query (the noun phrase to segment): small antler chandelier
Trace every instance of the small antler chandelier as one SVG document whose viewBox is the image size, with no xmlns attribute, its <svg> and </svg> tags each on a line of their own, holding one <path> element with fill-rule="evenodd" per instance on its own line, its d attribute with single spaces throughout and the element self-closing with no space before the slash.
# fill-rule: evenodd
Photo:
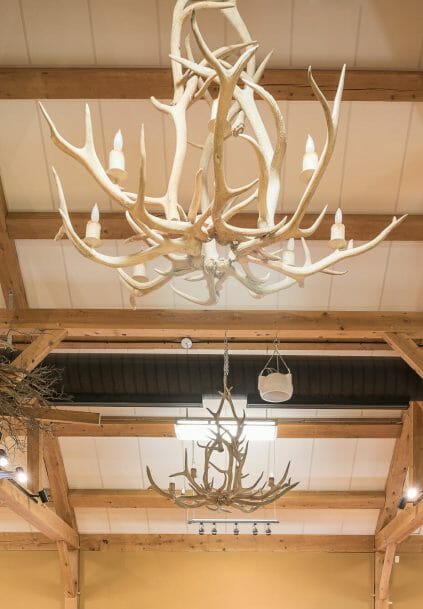
<svg viewBox="0 0 423 609">
<path fill-rule="evenodd" d="M 42 106 L 42 110 L 49 124 L 53 141 L 60 149 L 83 165 L 108 195 L 124 210 L 126 219 L 134 234 L 129 240 L 142 242 L 137 252 L 121 256 L 112 256 L 95 250 L 102 244 L 98 207 L 94 206 L 84 239 L 77 234 L 71 220 L 60 180 L 54 171 L 60 199 L 60 212 L 63 224 L 56 238 L 66 234 L 82 255 L 100 264 L 117 269 L 122 280 L 132 293 L 131 300 L 155 290 L 179 277 L 187 281 L 203 281 L 205 286 L 205 298 L 198 298 L 173 288 L 180 296 L 201 305 L 217 304 L 224 282 L 232 276 L 255 297 L 262 297 L 304 282 L 306 278 L 318 273 L 345 274 L 332 268 L 335 263 L 371 250 L 383 240 L 404 218 L 393 218 L 392 222 L 370 241 L 355 247 L 352 240 L 346 241 L 341 209 L 336 213 L 329 243 L 332 251 L 319 260 L 313 262 L 306 240 L 316 232 L 327 210 L 326 206 L 311 227 L 302 227 L 303 219 L 329 163 L 335 146 L 345 69 L 341 73 L 332 109 L 308 68 L 308 81 L 323 111 L 327 132 L 326 140 L 319 159 L 315 151 L 312 137 L 307 138 L 302 175 L 307 184 L 292 216 L 275 221 L 281 187 L 281 170 L 286 148 L 286 129 L 279 105 L 267 90 L 259 84 L 270 54 L 257 66 L 256 59 L 257 44 L 251 37 L 234 0 L 227 2 L 220 0 L 199 1 L 177 0 L 174 7 L 171 38 L 171 60 L 174 95 L 170 104 L 151 98 L 156 109 L 170 118 L 175 128 L 176 146 L 166 192 L 158 198 L 146 194 L 146 157 L 143 126 L 141 130 L 139 188 L 137 193 L 128 192 L 121 185 L 127 176 L 121 131 L 116 133 L 106 172 L 95 149 L 90 112 L 86 107 L 86 137 L 84 146 L 80 148 L 66 141 Z M 180 184 L 187 151 L 187 110 L 201 99 L 209 104 L 208 134 L 200 148 L 198 171 L 192 178 L 192 201 L 181 201 Z M 258 179 L 237 188 L 230 186 L 225 171 L 226 145 L 229 138 L 240 138 L 257 159 Z M 196 20 L 196 11 L 220 10 L 239 35 L 239 43 L 211 50 L 203 37 Z M 254 204 L 257 215 L 256 227 L 236 226 L 236 214 Z M 274 135 L 265 127 L 257 97 L 273 115 Z M 144 265 L 163 256 L 170 263 L 167 271 L 148 269 Z M 277 273 L 277 280 L 270 279 L 270 274 L 258 277 L 251 264 Z M 301 240 L 303 259 L 301 263 L 296 260 L 295 241 Z M 191 44 L 193 36 L 202 58 L 196 61 Z M 183 39 L 184 24 L 191 18 L 191 33 Z M 214 100 L 210 91 L 217 88 L 218 94 Z"/>
<path fill-rule="evenodd" d="M 185 450 L 183 471 L 171 474 L 170 478 L 182 477 L 189 490 L 178 491 L 174 482 L 170 482 L 168 490 L 163 490 L 155 482 L 148 466 L 147 475 L 152 489 L 172 500 L 177 505 L 183 508 L 195 508 L 204 507 L 216 511 L 231 511 L 226 508 L 235 508 L 245 512 L 252 512 L 273 502 L 295 487 L 299 483 L 292 483 L 288 477 L 290 462 L 287 466 L 279 481 L 275 482 L 273 474 L 266 481 L 263 471 L 253 484 L 244 487 L 245 480 L 250 475 L 244 472 L 248 451 L 248 443 L 245 438 L 245 426 L 246 416 L 245 411 L 239 417 L 232 401 L 231 390 L 227 384 L 229 368 L 227 343 L 225 339 L 224 360 L 223 389 L 219 406 L 216 412 L 207 409 L 212 418 L 211 435 L 210 440 L 204 445 L 196 443 L 204 452 L 204 472 L 201 480 L 197 474 L 197 468 L 188 464 L 188 451 Z M 229 404 L 234 422 L 229 425 L 222 420 L 222 413 L 225 403 Z M 226 452 L 227 461 L 226 466 L 220 467 L 212 460 Z M 218 485 L 215 481 L 217 475 L 222 479 Z"/>
</svg>

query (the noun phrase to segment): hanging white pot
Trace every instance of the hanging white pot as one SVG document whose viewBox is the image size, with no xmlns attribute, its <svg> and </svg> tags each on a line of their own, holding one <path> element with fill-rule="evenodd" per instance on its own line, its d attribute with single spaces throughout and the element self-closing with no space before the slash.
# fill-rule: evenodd
<svg viewBox="0 0 423 609">
<path fill-rule="evenodd" d="M 279 403 L 287 401 L 293 396 L 293 385 L 291 372 L 285 361 L 279 351 L 275 342 L 275 350 L 260 373 L 258 379 L 258 388 L 261 398 L 265 401 L 273 403 Z M 280 373 L 279 367 L 281 362 L 286 370 Z M 276 368 L 270 366 L 271 362 L 274 357 L 275 359 Z"/>
</svg>

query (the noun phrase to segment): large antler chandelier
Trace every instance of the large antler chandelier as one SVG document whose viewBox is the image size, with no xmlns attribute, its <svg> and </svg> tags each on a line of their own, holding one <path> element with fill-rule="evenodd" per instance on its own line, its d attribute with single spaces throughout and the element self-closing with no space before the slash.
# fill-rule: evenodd
<svg viewBox="0 0 423 609">
<path fill-rule="evenodd" d="M 184 508 L 195 508 L 204 507 L 216 511 L 228 511 L 229 506 L 245 512 L 252 512 L 273 502 L 298 485 L 288 478 L 290 462 L 277 483 L 272 473 L 266 480 L 263 471 L 253 484 L 244 486 L 245 479 L 250 475 L 244 472 L 248 451 L 248 442 L 245 437 L 245 426 L 246 420 L 245 411 L 239 416 L 236 411 L 227 382 L 229 369 L 227 344 L 225 340 L 223 390 L 218 409 L 214 412 L 208 409 L 212 419 L 209 441 L 205 445 L 198 443 L 198 447 L 204 451 L 204 468 L 202 478 L 199 477 L 195 465 L 189 465 L 187 449 L 184 454 L 184 469 L 169 476 L 173 478 L 183 478 L 184 482 L 182 490 L 177 490 L 174 482 L 170 482 L 168 490 L 163 490 L 155 482 L 149 467 L 147 467 L 147 475 L 152 489 L 171 500 L 177 505 Z M 225 404 L 229 405 L 233 421 L 228 422 L 222 419 L 222 412 Z M 218 466 L 214 460 L 220 456 L 227 460 L 224 466 Z"/>
<path fill-rule="evenodd" d="M 246 287 L 253 296 L 260 297 L 303 283 L 306 278 L 317 273 L 343 274 L 331 268 L 335 263 L 371 250 L 387 236 L 405 217 L 396 218 L 372 240 L 356 247 L 345 239 L 345 230 L 339 210 L 332 227 L 329 245 L 334 249 L 320 260 L 313 262 L 306 241 L 318 228 L 326 212 L 326 206 L 311 227 L 302 227 L 303 218 L 329 163 L 335 144 L 344 79 L 345 65 L 342 70 L 332 109 L 308 69 L 308 79 L 315 96 L 322 108 L 327 128 L 326 141 L 318 161 L 310 139 L 303 172 L 309 180 L 294 214 L 275 223 L 281 184 L 281 169 L 286 147 L 286 134 L 284 120 L 277 102 L 259 83 L 270 54 L 257 66 L 255 56 L 258 46 L 252 39 L 237 9 L 236 2 L 177 0 L 174 8 L 171 39 L 171 60 L 174 94 L 172 102 L 167 103 L 151 98 L 153 105 L 173 121 L 176 137 L 174 157 L 166 192 L 162 197 L 151 197 L 145 192 L 147 167 L 143 128 L 141 129 L 139 186 L 138 193 L 127 192 L 121 185 L 126 176 L 121 133 L 116 134 L 114 148 L 110 154 L 108 171 L 103 168 L 95 149 L 89 107 L 86 108 L 86 141 L 80 149 L 65 140 L 43 108 L 55 144 L 83 165 L 109 196 L 123 208 L 127 221 L 134 232 L 133 240 L 142 242 L 138 252 L 122 256 L 110 256 L 96 250 L 100 243 L 98 209 L 94 207 L 84 240 L 76 233 L 71 220 L 60 180 L 54 171 L 59 193 L 63 229 L 78 250 L 86 257 L 100 264 L 117 269 L 123 281 L 132 291 L 132 300 L 157 289 L 178 276 L 190 281 L 204 281 L 208 293 L 203 299 L 181 292 L 172 286 L 178 294 L 198 304 L 209 305 L 217 302 L 224 283 L 231 276 Z M 180 200 L 179 187 L 187 149 L 187 109 L 200 100 L 206 100 L 210 106 L 209 132 L 201 148 L 198 172 L 193 177 L 193 194 L 190 202 Z M 236 188 L 230 187 L 225 171 L 226 142 L 231 138 L 241 138 L 257 157 L 258 177 L 254 182 Z M 239 36 L 241 42 L 213 50 L 209 48 L 197 24 L 196 11 L 220 9 Z M 242 228 L 232 223 L 234 215 L 253 204 L 257 212 L 257 227 Z M 261 100 L 272 112 L 276 135 L 271 138 L 264 124 L 256 99 Z M 169 262 L 168 271 L 146 269 L 145 264 L 164 256 Z M 281 275 L 277 281 L 257 276 L 251 265 L 257 265 Z M 295 261 L 295 239 L 300 239 L 304 257 L 302 265 Z M 192 34 L 182 40 L 184 24 L 190 19 Z M 197 61 L 192 50 L 192 35 L 203 58 Z M 218 94 L 214 100 L 211 93 L 217 86 Z"/>
</svg>

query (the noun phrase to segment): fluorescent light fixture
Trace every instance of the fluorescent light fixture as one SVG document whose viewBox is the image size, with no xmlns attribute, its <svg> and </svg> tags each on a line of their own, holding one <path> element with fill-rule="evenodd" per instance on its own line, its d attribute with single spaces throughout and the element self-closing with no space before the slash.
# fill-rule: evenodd
<svg viewBox="0 0 423 609">
<path fill-rule="evenodd" d="M 175 432 L 177 439 L 185 441 L 207 441 L 213 438 L 213 433 L 216 429 L 215 424 L 207 420 L 195 419 L 184 419 L 176 422 L 175 427 Z M 274 441 L 276 437 L 276 425 L 274 421 L 246 421 L 244 427 L 245 438 L 249 441 Z M 236 431 L 236 424 L 229 421 L 222 424 L 229 433 L 234 434 Z"/>
</svg>

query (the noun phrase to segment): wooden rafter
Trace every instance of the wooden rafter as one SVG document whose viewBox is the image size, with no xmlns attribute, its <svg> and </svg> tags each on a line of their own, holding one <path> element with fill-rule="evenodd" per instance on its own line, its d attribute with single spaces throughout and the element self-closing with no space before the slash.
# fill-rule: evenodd
<svg viewBox="0 0 423 609">
<path fill-rule="evenodd" d="M 33 309 L 29 311 L 0 311 L 0 332 L 54 329 L 67 329 L 69 339 L 85 340 L 117 338 L 176 339 L 186 336 L 196 339 L 223 339 L 226 332 L 229 339 L 256 339 L 273 340 L 277 334 L 281 340 L 331 340 L 342 339 L 371 340 L 380 339 L 385 332 L 405 332 L 416 338 L 423 338 L 423 313 L 352 311 L 267 311 L 265 316 L 261 311 L 217 310 L 192 310 L 188 316 L 185 310 L 167 310 L 147 309 L 134 311 L 114 309 Z"/>
<path fill-rule="evenodd" d="M 56 512 L 73 530 L 77 536 L 77 525 L 75 513 L 73 508 L 69 501 L 69 493 L 67 477 L 59 443 L 56 437 L 50 434 L 47 434 L 44 445 L 44 460 L 50 485 L 50 490 L 54 503 Z M 67 544 L 59 540 L 57 543 L 57 547 L 64 589 L 65 609 L 76 609 L 78 605 L 78 583 L 79 561 L 79 549 L 70 549 Z"/>
<path fill-rule="evenodd" d="M 53 239 L 61 225 L 60 215 L 53 212 L 13 212 L 8 214 L 6 221 L 8 233 L 12 239 Z M 344 214 L 344 220 L 349 238 L 357 240 L 370 240 L 384 228 L 392 219 L 388 214 Z M 423 241 L 423 215 L 409 215 L 405 223 L 396 227 L 387 237 L 386 241 Z M 102 239 L 122 240 L 132 236 L 128 223 L 124 222 L 120 213 L 105 213 L 101 215 Z M 317 231 L 309 238 L 317 240 L 328 240 L 330 233 L 330 227 L 333 220 L 333 216 L 326 216 Z M 245 228 L 254 228 L 257 223 L 256 215 L 249 213 L 237 214 L 233 219 L 233 224 Z M 83 234 L 89 217 L 88 213 L 74 212 L 72 216 L 73 225 L 78 233 Z M 318 216 L 311 214 L 306 214 L 304 218 L 304 225 L 312 225 Z M 276 222 L 280 221 L 282 215 L 276 215 Z"/>
<path fill-rule="evenodd" d="M 401 421 L 397 419 L 390 419 L 386 420 L 361 418 L 352 420 L 332 419 L 315 419 L 311 421 L 303 422 L 297 419 L 286 419 L 278 421 L 277 428 L 277 435 L 281 438 L 397 438 L 401 432 Z M 52 429 L 57 436 L 124 437 L 175 437 L 175 419 L 159 419 L 143 417 L 101 417 L 101 425 L 70 423 L 58 423 L 52 424 Z"/>
<path fill-rule="evenodd" d="M 379 550 L 384 550 L 392 544 L 398 544 L 404 540 L 423 524 L 423 502 L 421 501 L 415 504 L 408 504 L 406 508 L 397 512 L 395 516 L 380 530 L 376 533 L 376 548 Z M 422 403 L 415 402 L 411 404 L 410 421 L 410 436 L 408 456 L 408 481 L 415 486 L 421 491 L 423 487 L 423 407 Z"/>
<path fill-rule="evenodd" d="M 12 294 L 13 308 L 27 308 L 28 304 L 24 285 L 15 244 L 13 240 L 8 233 L 6 222 L 7 212 L 7 205 L 0 175 L 0 285 L 6 306 L 10 306 L 9 295 Z"/>
<path fill-rule="evenodd" d="M 25 350 L 20 353 L 12 362 L 14 366 L 23 370 L 30 372 L 41 363 L 52 350 L 59 345 L 66 335 L 66 329 L 51 329 L 43 332 L 28 345 Z"/>
<path fill-rule="evenodd" d="M 415 341 L 410 337 L 405 334 L 397 333 L 390 333 L 390 332 L 383 335 L 386 341 L 407 363 L 423 379 L 423 349 L 416 345 Z"/>
<path fill-rule="evenodd" d="M 0 502 L 37 529 L 50 539 L 54 541 L 64 541 L 72 547 L 77 548 L 79 543 L 77 534 L 68 524 L 48 507 L 44 504 L 37 503 L 25 495 L 20 489 L 13 485 L 12 481 L 3 478 L 0 482 Z"/>
<path fill-rule="evenodd" d="M 133 99 L 147 99 L 151 96 L 163 99 L 170 99 L 173 93 L 170 70 L 161 68 L 99 68 L 8 68 L 3 67 L 0 71 L 0 99 L 108 99 L 112 98 Z M 423 72 L 413 71 L 371 70 L 347 70 L 343 99 L 347 101 L 414 101 L 423 100 Z M 264 73 L 261 83 L 276 99 L 299 100 L 309 100 L 314 98 L 307 81 L 307 71 L 303 69 L 267 69 Z M 339 74 L 334 70 L 315 70 L 314 75 L 329 99 L 333 98 Z"/>
<path fill-rule="evenodd" d="M 326 535 L 273 535 L 269 538 L 259 535 L 248 547 L 248 541 L 254 538 L 250 535 L 240 535 L 241 542 L 236 541 L 230 535 L 225 535 L 223 541 L 214 541 L 214 537 L 206 537 L 200 538 L 196 535 L 138 535 L 80 534 L 81 548 L 93 551 L 107 551 L 108 542 L 112 542 L 112 549 L 117 551 L 136 550 L 144 550 L 144 540 L 149 542 L 148 548 L 158 551 L 168 551 L 168 547 L 189 551 L 207 551 L 214 546 L 217 550 L 222 543 L 222 550 L 241 549 L 252 551 L 308 551 L 326 551 L 331 547 L 333 551 L 354 551 L 370 553 L 374 550 L 374 536 L 354 536 L 344 535 L 340 536 Z M 52 543 L 46 536 L 39 533 L 0 532 L 0 550 L 21 551 L 56 551 L 56 544 Z M 397 550 L 402 553 L 423 553 L 423 541 L 420 536 L 413 536 L 401 544 Z M 193 549 L 189 541 L 195 538 L 198 540 Z M 186 541 L 185 548 L 182 544 L 184 538 Z M 203 540 L 202 546 L 199 539 Z"/>
<path fill-rule="evenodd" d="M 332 491 L 292 491 L 278 500 L 275 504 L 266 506 L 270 509 L 276 508 L 296 509 L 379 509 L 383 504 L 384 499 L 383 493 L 374 491 L 365 492 L 357 491 L 336 492 Z M 75 508 L 109 508 L 113 509 L 144 508 L 170 508 L 173 504 L 167 499 L 150 490 L 96 489 L 70 489 L 69 498 L 70 504 Z"/>
<path fill-rule="evenodd" d="M 385 500 L 383 508 L 380 511 L 376 528 L 377 532 L 393 519 L 397 511 L 398 502 L 402 495 L 409 463 L 409 449 L 411 425 L 410 415 L 407 412 L 403 417 L 403 421 L 401 434 L 396 440 L 386 483 L 385 494 Z"/>
<path fill-rule="evenodd" d="M 389 586 L 396 550 L 396 544 L 390 544 L 384 552 L 375 552 L 374 559 L 374 574 L 375 596 L 375 609 L 388 609 L 389 605 Z"/>
<path fill-rule="evenodd" d="M 44 435 L 43 431 L 39 429 L 29 429 L 27 432 L 27 465 L 26 472 L 28 476 L 28 488 L 34 493 L 38 493 L 42 485 L 42 473 L 43 451 Z"/>
</svg>

